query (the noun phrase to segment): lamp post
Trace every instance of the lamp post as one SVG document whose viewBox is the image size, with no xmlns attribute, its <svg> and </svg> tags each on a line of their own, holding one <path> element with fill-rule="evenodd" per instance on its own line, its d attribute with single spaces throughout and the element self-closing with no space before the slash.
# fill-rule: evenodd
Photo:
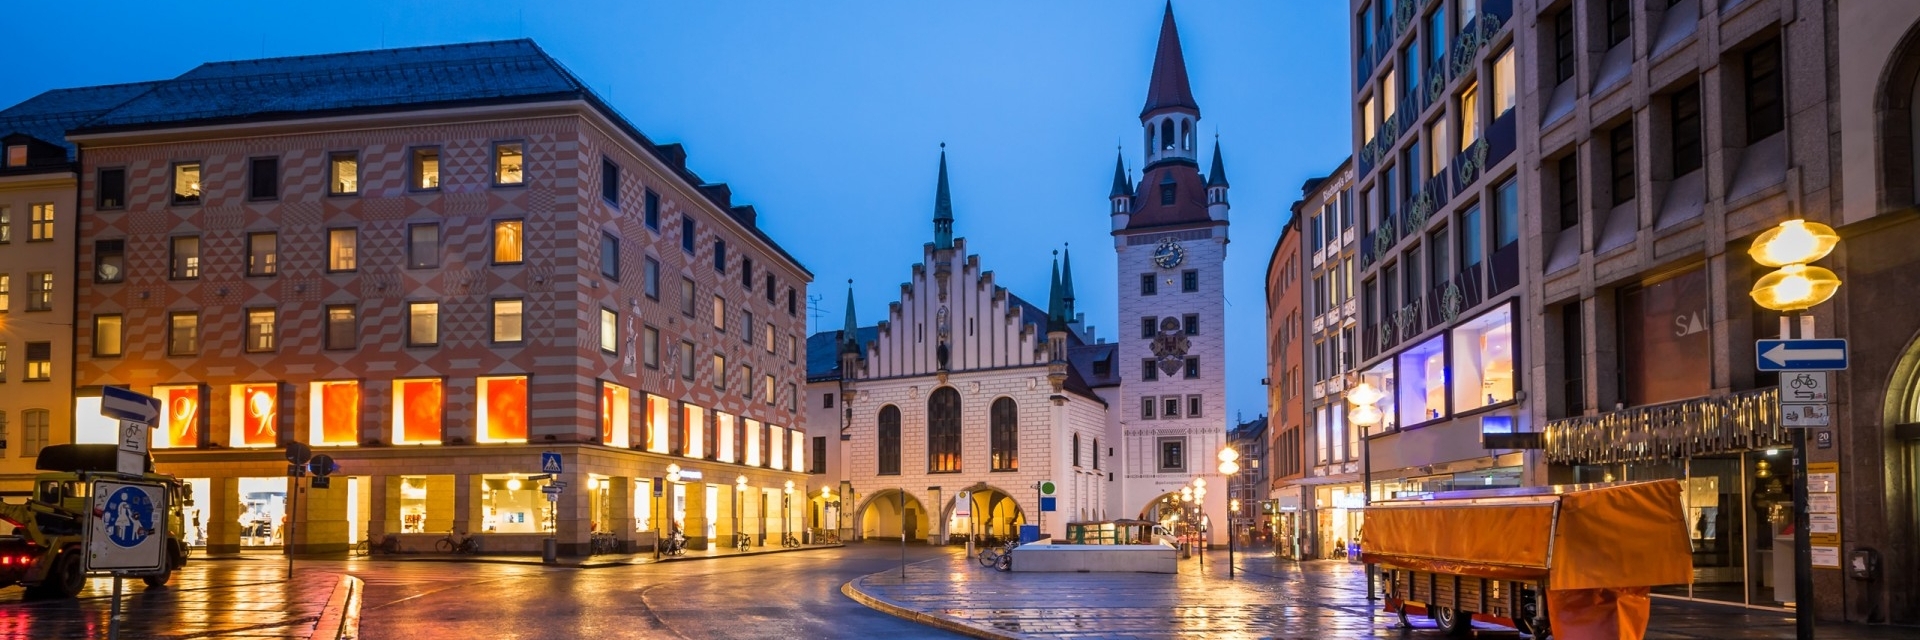
<svg viewBox="0 0 1920 640">
<path fill-rule="evenodd" d="M 736 477 L 736 498 L 734 506 L 734 529 L 736 541 L 743 540 L 745 533 L 742 528 L 743 507 L 742 503 L 747 490 L 747 478 L 743 474 Z M 745 547 L 737 542 L 735 546 Z"/>
<path fill-rule="evenodd" d="M 1204 557 L 1209 545 L 1206 534 L 1210 533 L 1210 521 L 1204 510 L 1204 499 L 1206 492 L 1206 480 L 1202 477 L 1196 477 L 1193 481 L 1193 503 L 1194 515 L 1193 522 L 1198 535 L 1198 546 L 1201 558 L 1202 566 L 1204 566 Z"/>
<path fill-rule="evenodd" d="M 1832 297 L 1841 283 L 1837 275 L 1827 269 L 1807 264 L 1827 256 L 1841 239 L 1830 226 L 1794 218 L 1758 235 L 1748 253 L 1759 264 L 1778 269 L 1758 280 L 1750 292 L 1751 297 L 1761 306 L 1781 313 L 1780 339 L 1791 338 L 1795 316 L 1799 319 L 1799 339 L 1816 338 L 1814 317 L 1802 313 Z M 1794 459 L 1793 497 L 1795 505 L 1795 607 L 1796 637 L 1805 640 L 1814 638 L 1813 588 L 1811 573 L 1811 547 L 1807 483 L 1807 449 L 1804 429 L 1791 428 Z"/>
<path fill-rule="evenodd" d="M 670 512 L 666 518 L 659 518 L 659 508 L 656 506 L 655 527 L 655 559 L 658 560 L 661 556 L 661 536 L 660 525 L 664 521 L 667 526 L 667 535 L 671 535 L 675 528 L 676 523 L 672 520 Z M 677 464 L 669 463 L 664 480 L 669 484 L 677 484 L 680 479 L 680 468 Z M 663 486 L 661 492 L 663 502 L 671 499 Z"/>
<path fill-rule="evenodd" d="M 1183 486 L 1179 491 L 1180 505 L 1180 513 L 1190 516 L 1193 497 L 1193 490 L 1191 486 Z M 1184 537 L 1187 541 L 1183 550 L 1185 554 L 1183 557 L 1193 557 L 1193 531 L 1197 523 L 1187 524 L 1187 531 Z M 1193 521 L 1189 516 L 1189 522 Z"/>
<path fill-rule="evenodd" d="M 1230 579 L 1235 576 L 1234 559 L 1235 536 L 1234 525 L 1239 509 L 1239 499 L 1233 496 L 1233 479 L 1239 468 L 1237 461 L 1239 454 L 1235 449 L 1230 446 L 1221 450 L 1217 456 L 1220 462 L 1218 469 L 1227 479 L 1227 486 L 1230 506 L 1227 524 L 1227 530 L 1229 558 L 1229 575 Z"/>
<path fill-rule="evenodd" d="M 835 538 L 837 538 L 839 529 L 837 519 L 837 502 L 830 486 L 822 486 L 821 490 L 822 510 L 822 525 L 824 530 L 826 525 L 832 525 Z"/>
<path fill-rule="evenodd" d="M 1353 406 L 1347 413 L 1349 422 L 1360 429 L 1362 447 L 1363 499 L 1363 518 L 1365 507 L 1370 506 L 1371 498 L 1371 440 L 1368 428 L 1380 422 L 1383 416 L 1377 405 L 1385 396 L 1365 380 L 1363 375 L 1360 383 L 1346 393 L 1346 398 Z M 1367 582 L 1367 600 L 1377 600 L 1375 567 L 1368 562 L 1365 566 Z"/>
<path fill-rule="evenodd" d="M 782 498 L 782 513 L 783 535 L 797 539 L 792 533 L 791 528 L 791 500 L 795 486 L 793 481 L 789 480 L 784 483 Z M 782 540 L 784 547 L 786 540 Z"/>
</svg>

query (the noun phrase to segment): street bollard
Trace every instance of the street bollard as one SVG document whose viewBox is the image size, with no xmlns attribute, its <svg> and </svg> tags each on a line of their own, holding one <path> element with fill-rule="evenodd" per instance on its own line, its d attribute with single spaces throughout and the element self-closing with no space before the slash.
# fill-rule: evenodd
<svg viewBox="0 0 1920 640">
<path fill-rule="evenodd" d="M 557 544 L 556 539 L 552 537 L 548 537 L 543 540 L 543 562 L 547 564 L 557 564 Z"/>
</svg>

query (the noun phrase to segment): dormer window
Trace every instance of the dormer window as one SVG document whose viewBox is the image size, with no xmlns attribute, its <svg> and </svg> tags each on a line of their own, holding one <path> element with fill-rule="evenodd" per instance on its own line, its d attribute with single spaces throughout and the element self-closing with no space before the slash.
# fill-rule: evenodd
<svg viewBox="0 0 1920 640">
<path fill-rule="evenodd" d="M 1170 181 L 1164 182 L 1160 185 L 1160 199 L 1162 205 L 1174 205 L 1176 197 L 1176 184 Z"/>
<path fill-rule="evenodd" d="M 8 145 L 5 150 L 5 159 L 7 167 L 22 167 L 26 165 L 28 161 L 28 147 L 25 145 Z"/>
</svg>

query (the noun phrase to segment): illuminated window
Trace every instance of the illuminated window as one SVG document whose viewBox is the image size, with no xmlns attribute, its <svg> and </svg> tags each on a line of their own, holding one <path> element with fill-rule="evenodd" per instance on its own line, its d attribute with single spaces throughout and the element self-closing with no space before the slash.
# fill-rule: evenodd
<svg viewBox="0 0 1920 640">
<path fill-rule="evenodd" d="M 763 341 L 764 347 L 767 353 L 772 354 L 776 352 L 776 331 L 775 326 L 771 323 L 764 324 Z"/>
<path fill-rule="evenodd" d="M 310 432 L 307 440 L 312 444 L 342 446 L 358 444 L 362 393 L 359 381 L 317 381 L 310 384 L 309 415 Z"/>
<path fill-rule="evenodd" d="M 523 243 L 523 220 L 498 220 L 493 223 L 493 264 L 519 264 L 524 260 Z"/>
<path fill-rule="evenodd" d="M 685 456 L 691 458 L 701 458 L 705 456 L 705 445 L 709 435 L 707 422 L 704 408 L 690 403 L 682 403 L 683 412 L 684 442 L 683 452 Z"/>
<path fill-rule="evenodd" d="M 27 145 L 10 145 L 6 147 L 6 166 L 11 167 L 22 167 L 26 165 L 29 158 Z"/>
<path fill-rule="evenodd" d="M 600 420 L 601 440 L 603 444 L 621 448 L 625 448 L 629 446 L 632 409 L 631 404 L 631 391 L 626 387 L 602 380 L 601 385 Z"/>
<path fill-rule="evenodd" d="M 1511 308 L 1503 306 L 1462 324 L 1452 331 L 1452 360 L 1449 371 L 1454 381 L 1453 404 L 1455 413 L 1462 412 L 1513 400 L 1515 389 Z"/>
<path fill-rule="evenodd" d="M 1478 117 L 1478 86 L 1476 82 L 1468 85 L 1458 96 L 1459 147 L 1461 151 L 1465 151 L 1478 141 L 1480 133 Z"/>
<path fill-rule="evenodd" d="M 764 402 L 768 405 L 774 405 L 776 401 L 776 387 L 775 376 L 768 374 L 763 377 L 762 393 Z"/>
<path fill-rule="evenodd" d="M 232 384 L 229 391 L 230 403 L 230 446 L 238 448 L 249 447 L 272 447 L 278 445 L 279 409 L 279 385 L 272 383 Z"/>
<path fill-rule="evenodd" d="M 276 320 L 277 312 L 273 309 L 248 309 L 247 314 L 247 329 L 245 351 L 250 352 L 272 352 L 276 347 Z"/>
<path fill-rule="evenodd" d="M 399 444 L 438 444 L 442 438 L 444 404 L 444 382 L 439 379 L 403 379 L 394 381 L 393 419 L 394 429 L 394 443 Z"/>
<path fill-rule="evenodd" d="M 270 276 L 277 274 L 277 233 L 272 232 L 248 233 L 247 276 Z"/>
<path fill-rule="evenodd" d="M 743 464 L 750 466 L 761 466 L 762 422 L 751 419 L 744 419 L 746 433 L 744 439 L 746 452 Z"/>
<path fill-rule="evenodd" d="M 357 153 L 352 152 L 330 154 L 329 161 L 329 193 L 333 195 L 350 195 L 359 193 L 359 183 Z"/>
<path fill-rule="evenodd" d="M 900 475 L 901 459 L 901 413 L 895 405 L 886 405 L 881 408 L 877 421 L 877 446 L 878 450 L 877 475 Z"/>
<path fill-rule="evenodd" d="M 1376 125 L 1374 101 L 1372 97 L 1368 97 L 1362 104 L 1361 108 L 1360 119 L 1362 121 L 1363 133 L 1362 138 L 1366 141 L 1372 141 L 1375 136 Z"/>
<path fill-rule="evenodd" d="M 414 150 L 412 158 L 412 189 L 417 190 L 436 190 L 440 188 L 440 161 L 438 148 L 424 148 Z"/>
<path fill-rule="evenodd" d="M 726 386 L 726 359 L 724 355 L 715 353 L 712 357 L 713 371 L 713 387 L 717 390 L 724 390 Z"/>
<path fill-rule="evenodd" d="M 342 271 L 354 271 L 357 267 L 357 230 L 349 228 L 329 229 L 329 237 L 328 270 L 337 272 Z"/>
<path fill-rule="evenodd" d="M 716 454 L 716 459 L 725 462 L 738 462 L 740 453 L 737 443 L 738 434 L 736 430 L 739 425 L 734 414 L 716 411 L 714 415 L 715 423 L 715 430 L 718 438 Z"/>
<path fill-rule="evenodd" d="M 197 279 L 200 274 L 200 240 L 198 236 L 183 236 L 173 238 L 171 242 L 171 262 L 170 275 L 172 279 L 180 280 L 189 279 Z"/>
<path fill-rule="evenodd" d="M 646 423 L 644 429 L 646 450 L 655 453 L 668 453 L 669 412 L 669 400 L 661 396 L 646 394 L 646 412 L 642 415 Z"/>
<path fill-rule="evenodd" d="M 712 308 L 713 312 L 712 321 L 713 328 L 724 333 L 726 329 L 726 302 L 723 297 L 716 295 L 713 299 L 713 303 Z"/>
<path fill-rule="evenodd" d="M 769 425 L 768 429 L 769 437 L 768 453 L 769 459 L 769 468 L 778 470 L 785 469 L 786 429 L 782 427 Z"/>
<path fill-rule="evenodd" d="M 961 403 L 958 391 L 951 387 L 941 387 L 930 394 L 927 407 L 928 473 L 949 473 L 961 471 Z"/>
<path fill-rule="evenodd" d="M 1402 352 L 1398 357 L 1397 399 L 1401 425 L 1412 425 L 1438 419 L 1447 416 L 1447 374 L 1443 338 L 1438 336 Z"/>
<path fill-rule="evenodd" d="M 0 245 L 11 241 L 11 208 L 4 205 L 0 205 Z"/>
<path fill-rule="evenodd" d="M 484 443 L 511 442 L 526 442 L 528 433 L 527 403 L 528 399 L 528 378 L 524 376 L 506 376 L 502 377 L 483 377 L 477 379 L 479 396 L 477 422 L 477 441 Z"/>
<path fill-rule="evenodd" d="M 524 183 L 523 162 L 523 144 L 517 143 L 497 143 L 494 148 L 494 180 L 496 185 L 516 185 Z"/>
<path fill-rule="evenodd" d="M 618 354 L 618 314 L 613 310 L 602 308 L 600 314 L 600 334 L 599 341 L 602 351 L 612 354 Z"/>
<path fill-rule="evenodd" d="M 153 433 L 152 446 L 159 448 L 178 448 L 198 446 L 202 426 L 209 417 L 202 409 L 203 399 L 199 386 L 168 386 L 152 388 L 152 395 L 161 401 L 161 411 L 158 424 Z"/>
<path fill-rule="evenodd" d="M 30 241 L 48 241 L 54 238 L 55 209 L 53 203 L 36 203 L 30 205 Z"/>
<path fill-rule="evenodd" d="M 1510 46 L 1499 53 L 1493 64 L 1492 105 L 1496 119 L 1517 105 L 1517 95 L 1515 89 L 1515 50 Z"/>
<path fill-rule="evenodd" d="M 180 163 L 174 165 L 172 198 L 170 202 L 174 205 L 191 205 L 200 204 L 202 195 L 201 168 L 200 163 Z"/>
<path fill-rule="evenodd" d="M 541 483 L 524 479 L 524 476 L 511 474 L 488 474 L 480 476 L 481 525 L 475 532 L 500 533 L 536 533 L 556 531 L 555 502 L 547 500 L 541 493 Z M 641 508 L 647 505 L 639 500 L 652 500 L 650 493 L 636 495 L 636 502 Z M 643 509 L 637 512 L 643 518 L 647 512 Z"/>
<path fill-rule="evenodd" d="M 31 272 L 27 274 L 29 286 L 29 293 L 27 311 L 49 311 L 53 308 L 54 284 L 54 274 L 50 272 Z"/>
<path fill-rule="evenodd" d="M 409 304 L 408 346 L 434 346 L 438 344 L 438 302 L 414 302 Z"/>
<path fill-rule="evenodd" d="M 357 347 L 357 326 L 355 305 L 328 305 L 327 312 L 326 349 L 351 349 Z"/>
<path fill-rule="evenodd" d="M 1003 397 L 995 400 L 990 409 L 991 471 L 1014 471 L 1018 469 L 1018 429 L 1017 404 L 1010 398 Z"/>
<path fill-rule="evenodd" d="M 194 312 L 174 312 L 169 315 L 168 348 L 168 354 L 172 356 L 197 355 L 199 347 L 198 314 Z"/>
<path fill-rule="evenodd" d="M 27 342 L 26 348 L 27 367 L 25 377 L 25 381 L 47 381 L 51 379 L 51 342 Z"/>
<path fill-rule="evenodd" d="M 790 447 L 789 469 L 795 471 L 809 470 L 803 463 L 804 458 L 805 434 L 797 430 L 789 433 Z"/>
<path fill-rule="evenodd" d="M 117 357 L 121 355 L 124 347 L 123 340 L 123 316 L 119 314 L 102 314 L 94 316 L 93 331 L 93 355 L 97 357 Z"/>
</svg>

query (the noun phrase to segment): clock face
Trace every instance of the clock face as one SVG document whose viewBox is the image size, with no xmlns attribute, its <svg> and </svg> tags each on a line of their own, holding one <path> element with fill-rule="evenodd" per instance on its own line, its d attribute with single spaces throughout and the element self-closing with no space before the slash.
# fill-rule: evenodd
<svg viewBox="0 0 1920 640">
<path fill-rule="evenodd" d="M 1162 240 L 1156 247 L 1152 255 L 1153 262 L 1162 269 L 1171 269 L 1177 267 L 1184 259 L 1184 248 L 1175 240 L 1170 237 Z"/>
</svg>

